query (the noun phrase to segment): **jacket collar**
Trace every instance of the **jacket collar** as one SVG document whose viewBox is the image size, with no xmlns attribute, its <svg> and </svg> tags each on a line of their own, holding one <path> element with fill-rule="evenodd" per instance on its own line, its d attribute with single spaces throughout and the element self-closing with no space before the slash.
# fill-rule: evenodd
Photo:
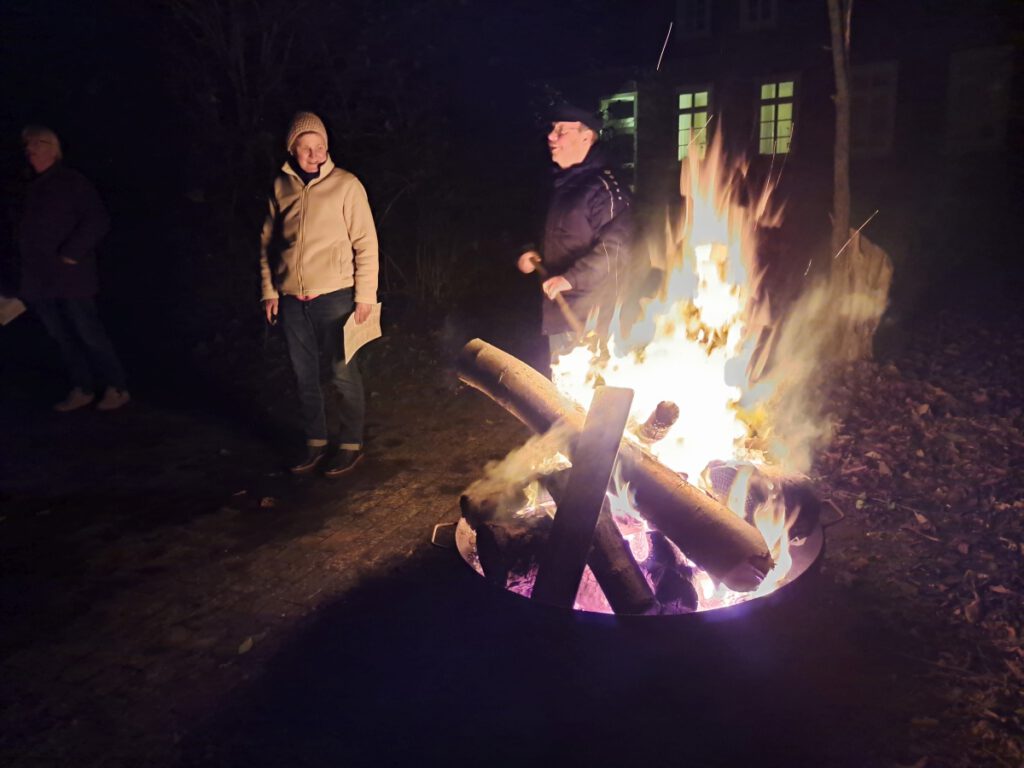
<svg viewBox="0 0 1024 768">
<path fill-rule="evenodd" d="M 310 181 L 307 186 L 312 186 L 318 183 L 332 172 L 335 166 L 329 154 L 324 164 L 320 166 L 320 171 L 319 176 Z M 290 162 L 286 160 L 283 165 L 281 170 L 286 174 L 300 181 L 302 180 L 291 166 Z"/>
<path fill-rule="evenodd" d="M 557 188 L 574 179 L 605 167 L 605 160 L 603 150 L 598 146 L 594 144 L 582 162 L 564 169 L 555 167 L 554 172 L 554 186 Z"/>
</svg>

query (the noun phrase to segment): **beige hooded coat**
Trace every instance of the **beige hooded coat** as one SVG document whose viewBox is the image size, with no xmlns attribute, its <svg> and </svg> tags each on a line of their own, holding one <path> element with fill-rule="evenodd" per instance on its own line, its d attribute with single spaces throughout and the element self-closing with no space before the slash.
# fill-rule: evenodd
<svg viewBox="0 0 1024 768">
<path fill-rule="evenodd" d="M 289 164 L 285 163 L 274 182 L 268 214 L 262 230 L 260 260 L 263 299 L 273 299 L 285 294 L 305 297 L 323 294 L 354 286 L 354 302 L 375 304 L 378 279 L 378 240 L 365 189 L 355 175 L 335 166 L 329 156 L 317 177 L 305 185 Z"/>
</svg>

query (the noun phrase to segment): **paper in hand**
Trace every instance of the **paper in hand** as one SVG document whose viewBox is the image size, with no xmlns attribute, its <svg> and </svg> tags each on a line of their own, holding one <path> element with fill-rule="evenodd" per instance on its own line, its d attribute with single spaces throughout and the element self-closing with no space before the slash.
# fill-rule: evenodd
<svg viewBox="0 0 1024 768">
<path fill-rule="evenodd" d="M 361 324 L 356 324 L 354 311 L 349 317 L 343 327 L 345 362 L 349 363 L 359 349 L 368 342 L 381 337 L 381 303 L 372 304 L 369 317 Z"/>
<path fill-rule="evenodd" d="M 26 308 L 23 302 L 17 298 L 4 296 L 0 295 L 0 326 L 6 325 L 24 312 Z"/>
</svg>

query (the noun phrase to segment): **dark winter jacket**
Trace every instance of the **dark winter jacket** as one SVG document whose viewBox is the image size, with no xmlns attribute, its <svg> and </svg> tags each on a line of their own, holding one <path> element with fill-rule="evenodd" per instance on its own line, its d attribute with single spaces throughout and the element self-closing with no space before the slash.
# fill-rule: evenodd
<svg viewBox="0 0 1024 768">
<path fill-rule="evenodd" d="M 95 296 L 97 289 L 95 248 L 110 227 L 108 215 L 92 184 L 80 173 L 57 163 L 34 179 L 29 185 L 23 207 L 18 233 L 21 264 L 20 297 L 29 301 L 42 298 L 79 298 Z"/>
<path fill-rule="evenodd" d="M 571 285 L 573 289 L 562 294 L 578 320 L 585 324 L 592 310 L 599 309 L 598 329 L 606 328 L 621 290 L 624 286 L 631 259 L 632 203 L 628 190 L 621 186 L 611 170 L 607 168 L 599 148 L 594 146 L 582 163 L 556 172 L 544 233 L 542 255 L 544 267 L 553 276 L 562 275 Z M 544 300 L 541 331 L 548 335 L 570 330 L 569 324 L 555 302 Z"/>
</svg>

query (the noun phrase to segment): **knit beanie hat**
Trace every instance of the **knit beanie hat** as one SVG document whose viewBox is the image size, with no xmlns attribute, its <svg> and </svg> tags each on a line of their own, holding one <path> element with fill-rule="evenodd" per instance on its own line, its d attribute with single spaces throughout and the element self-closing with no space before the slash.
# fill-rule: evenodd
<svg viewBox="0 0 1024 768">
<path fill-rule="evenodd" d="M 291 152 L 294 144 L 301 134 L 312 132 L 322 135 L 326 149 L 328 142 L 327 132 L 323 122 L 318 116 L 311 112 L 302 111 L 297 113 L 293 119 L 287 136 L 286 147 L 287 151 Z"/>
</svg>

